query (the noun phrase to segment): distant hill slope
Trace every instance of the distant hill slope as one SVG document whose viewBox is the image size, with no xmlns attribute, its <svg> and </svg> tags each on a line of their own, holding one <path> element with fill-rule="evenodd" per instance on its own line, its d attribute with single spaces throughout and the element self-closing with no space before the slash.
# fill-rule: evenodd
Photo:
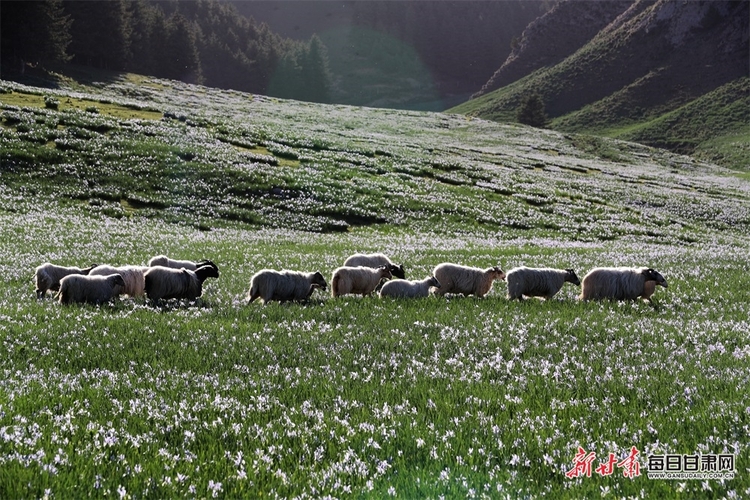
<svg viewBox="0 0 750 500">
<path fill-rule="evenodd" d="M 355 231 L 366 225 L 385 231 L 414 231 L 447 234 L 481 234 L 485 245 L 488 237 L 522 241 L 573 241 L 593 243 L 618 239 L 656 245 L 710 241 L 717 230 L 745 241 L 750 233 L 750 185 L 748 176 L 680 155 L 629 142 L 444 114 L 319 104 L 273 98 L 128 74 L 103 74 L 93 85 L 66 77 L 53 90 L 0 80 L 0 163 L 2 170 L 0 213 L 44 210 L 52 214 L 73 210 L 113 218 L 141 217 L 203 229 L 274 228 L 321 232 Z"/>
<path fill-rule="evenodd" d="M 565 1 L 527 27 L 518 47 L 477 97 L 450 111 L 497 120 L 513 120 L 521 97 L 534 90 L 542 96 L 553 129 L 598 133 L 636 140 L 685 153 L 698 153 L 737 168 L 749 168 L 750 162 L 740 149 L 747 135 L 748 84 L 745 78 L 750 74 L 748 43 L 750 3 L 737 1 L 688 2 L 636 0 L 632 2 L 604 2 L 591 11 L 592 2 Z M 561 47 L 559 26 L 571 26 L 576 18 L 597 12 L 600 24 L 616 15 L 616 6 L 623 11 L 589 40 L 569 54 L 557 52 L 554 60 L 546 61 L 542 45 Z M 727 98 L 739 104 L 727 117 L 721 111 Z M 740 141 L 722 141 L 723 136 L 740 136 Z M 487 92 L 510 79 L 515 79 L 499 89 Z M 713 113 L 697 111 L 702 107 L 717 111 Z M 585 33 L 576 33 L 575 38 L 585 40 Z"/>
<path fill-rule="evenodd" d="M 526 25 L 549 8 L 550 0 L 506 0 L 499 2 L 468 0 L 459 2 L 390 0 L 386 1 L 363 0 L 334 2 L 326 0 L 240 1 L 231 2 L 239 11 L 258 22 L 266 23 L 276 33 L 299 40 L 307 40 L 316 33 L 326 46 L 332 75 L 331 102 L 356 105 L 406 109 L 443 110 L 466 99 L 489 78 L 510 52 L 511 41 L 520 35 Z"/>
</svg>

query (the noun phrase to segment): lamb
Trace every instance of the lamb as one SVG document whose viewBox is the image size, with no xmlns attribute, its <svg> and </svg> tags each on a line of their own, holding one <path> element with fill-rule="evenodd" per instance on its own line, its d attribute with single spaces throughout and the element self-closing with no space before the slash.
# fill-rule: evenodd
<svg viewBox="0 0 750 500">
<path fill-rule="evenodd" d="M 97 275 L 92 276 L 88 275 L 72 274 L 63 278 L 60 282 L 59 302 L 62 304 L 81 303 L 101 304 L 108 302 L 121 293 L 126 284 L 122 276 L 118 274 L 113 274 L 105 276 Z"/>
<path fill-rule="evenodd" d="M 517 299 L 521 300 L 523 296 L 530 297 L 541 297 L 549 299 L 559 292 L 565 282 L 569 282 L 579 287 L 581 283 L 573 269 L 530 268 L 526 267 L 517 267 L 509 271 L 506 277 L 508 285 L 508 299 L 512 300 Z"/>
<path fill-rule="evenodd" d="M 344 263 L 344 267 L 364 267 L 377 268 L 384 265 L 389 267 L 392 276 L 401 279 L 405 279 L 405 272 L 403 264 L 397 265 L 392 262 L 388 257 L 381 253 L 365 254 L 358 253 L 348 257 Z"/>
<path fill-rule="evenodd" d="M 247 295 L 248 304 L 260 297 L 264 305 L 273 300 L 281 302 L 292 301 L 307 301 L 317 287 L 326 290 L 327 284 L 321 272 L 308 273 L 286 270 L 279 271 L 268 269 L 263 269 L 252 276 L 250 289 Z"/>
<path fill-rule="evenodd" d="M 35 288 L 37 299 L 41 299 L 45 297 L 48 290 L 56 291 L 60 291 L 60 280 L 69 275 L 87 275 L 96 265 L 83 269 L 76 267 L 66 267 L 48 263 L 44 263 L 36 268 L 35 273 Z"/>
<path fill-rule="evenodd" d="M 348 294 L 360 294 L 364 296 L 371 294 L 376 288 L 382 279 L 390 279 L 392 276 L 390 269 L 386 264 L 375 269 L 361 266 L 355 267 L 348 267 L 346 266 L 338 268 L 333 272 L 331 284 L 332 297 Z"/>
<path fill-rule="evenodd" d="M 651 297 L 655 291 L 656 284 L 667 288 L 667 283 L 664 277 L 653 269 L 644 267 L 634 268 L 621 267 L 617 268 L 596 268 L 592 270 L 582 279 L 582 292 L 579 298 L 585 300 L 609 299 L 614 300 L 634 300 L 640 297 L 652 303 Z"/>
<path fill-rule="evenodd" d="M 115 267 L 107 265 L 100 265 L 91 270 L 90 275 L 99 275 L 104 276 L 114 274 L 120 274 L 125 282 L 125 286 L 121 293 L 134 297 L 142 297 L 145 293 L 145 278 L 144 273 L 150 268 L 141 266 L 129 266 Z"/>
<path fill-rule="evenodd" d="M 218 267 L 211 261 L 206 259 L 196 262 L 185 260 L 178 260 L 172 259 L 164 255 L 158 255 L 149 260 L 148 267 L 154 267 L 159 266 L 177 269 L 184 268 L 193 271 L 197 270 L 197 268 L 207 265 L 211 266 L 218 271 Z"/>
<path fill-rule="evenodd" d="M 449 263 L 443 263 L 436 266 L 433 271 L 433 274 L 441 284 L 440 288 L 436 290 L 436 294 L 443 296 L 448 293 L 461 294 L 468 295 L 472 294 L 478 297 L 482 297 L 490 291 L 495 280 L 504 280 L 506 277 L 505 273 L 497 266 L 489 268 L 483 270 L 478 268 L 465 266 Z"/>
<path fill-rule="evenodd" d="M 219 271 L 212 265 L 208 264 L 198 267 L 195 271 L 183 268 L 177 269 L 160 266 L 151 267 L 144 274 L 146 295 L 155 302 L 161 299 L 184 299 L 193 300 L 201 296 L 203 283 L 208 277 L 219 278 Z"/>
<path fill-rule="evenodd" d="M 386 282 L 381 289 L 379 293 L 379 297 L 393 297 L 410 298 L 427 297 L 431 288 L 440 289 L 440 283 L 433 275 L 421 281 L 410 281 L 401 279 L 397 279 Z"/>
</svg>

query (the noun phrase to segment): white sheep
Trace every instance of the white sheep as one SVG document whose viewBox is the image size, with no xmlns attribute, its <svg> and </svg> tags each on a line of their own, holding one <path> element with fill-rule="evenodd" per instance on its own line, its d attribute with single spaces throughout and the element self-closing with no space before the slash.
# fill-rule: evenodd
<svg viewBox="0 0 750 500">
<path fill-rule="evenodd" d="M 87 275 L 96 265 L 83 269 L 76 267 L 70 267 L 60 266 L 49 263 L 45 263 L 35 268 L 35 288 L 37 299 L 44 298 L 48 290 L 56 291 L 60 291 L 60 283 L 61 279 L 69 275 Z"/>
<path fill-rule="evenodd" d="M 286 270 L 279 271 L 268 269 L 264 269 L 254 274 L 251 279 L 250 288 L 246 297 L 249 304 L 260 297 L 264 305 L 273 300 L 281 302 L 292 301 L 307 301 L 317 287 L 326 290 L 327 284 L 321 272 L 308 273 Z"/>
<path fill-rule="evenodd" d="M 164 255 L 158 255 L 149 260 L 148 267 L 154 267 L 159 266 L 177 269 L 184 268 L 193 271 L 202 266 L 209 265 L 218 271 L 218 267 L 211 261 L 206 259 L 196 262 L 185 260 L 178 260 L 172 259 Z"/>
<path fill-rule="evenodd" d="M 115 267 L 107 265 L 100 265 L 90 271 L 89 275 L 99 275 L 104 276 L 114 274 L 120 274 L 125 282 L 125 286 L 121 293 L 134 297 L 142 297 L 145 293 L 145 272 L 150 268 L 141 266 L 127 266 Z"/>
<path fill-rule="evenodd" d="M 108 302 L 120 294 L 125 286 L 125 282 L 120 274 L 114 274 L 105 276 L 97 275 L 93 276 L 89 275 L 72 274 L 63 278 L 60 283 L 59 300 L 60 304 L 83 303 L 101 304 Z"/>
<path fill-rule="evenodd" d="M 365 267 L 376 268 L 387 265 L 392 275 L 393 276 L 401 279 L 405 279 L 405 272 L 403 264 L 397 265 L 392 262 L 387 256 L 381 253 L 365 254 L 357 253 L 347 258 L 343 265 L 346 267 Z"/>
<path fill-rule="evenodd" d="M 401 279 L 394 279 L 385 283 L 379 293 L 379 297 L 393 297 L 410 298 L 427 297 L 431 289 L 437 290 L 441 287 L 440 282 L 433 276 L 420 281 L 412 281 Z"/>
<path fill-rule="evenodd" d="M 508 286 L 508 299 L 517 299 L 521 300 L 523 296 L 530 297 L 541 297 L 548 299 L 552 297 L 559 292 L 566 281 L 578 286 L 582 284 L 573 269 L 530 268 L 522 266 L 512 269 L 507 273 L 506 278 Z"/>
<path fill-rule="evenodd" d="M 582 280 L 582 292 L 579 298 L 585 300 L 609 299 L 616 300 L 634 300 L 640 297 L 651 302 L 651 297 L 655 291 L 656 284 L 667 288 L 667 283 L 664 277 L 653 269 L 644 267 L 635 268 L 625 267 L 617 268 L 596 268 L 590 271 Z"/>
<path fill-rule="evenodd" d="M 436 266 L 433 271 L 433 274 L 442 285 L 435 293 L 439 295 L 444 295 L 448 293 L 469 295 L 472 294 L 478 297 L 482 297 L 490 291 L 495 280 L 504 280 L 506 276 L 504 272 L 497 266 L 485 269 L 470 267 L 449 263 L 443 263 Z"/>
<path fill-rule="evenodd" d="M 208 277 L 219 278 L 219 271 L 210 265 L 204 265 L 193 271 L 185 268 L 177 269 L 160 266 L 151 267 L 144 274 L 146 295 L 155 302 L 161 299 L 184 299 L 193 300 L 201 296 L 203 283 Z"/>
<path fill-rule="evenodd" d="M 390 279 L 392 276 L 388 266 L 384 265 L 374 269 L 369 267 L 357 266 L 359 267 L 349 267 L 345 266 L 336 269 L 333 273 L 331 281 L 331 289 L 333 297 L 349 294 L 360 294 L 364 296 L 371 294 L 376 288 L 382 279 Z"/>
</svg>

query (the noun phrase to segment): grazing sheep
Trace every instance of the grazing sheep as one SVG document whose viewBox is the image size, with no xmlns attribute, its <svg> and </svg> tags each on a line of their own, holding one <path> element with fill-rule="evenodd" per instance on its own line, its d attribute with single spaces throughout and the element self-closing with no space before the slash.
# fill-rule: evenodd
<svg viewBox="0 0 750 500">
<path fill-rule="evenodd" d="M 530 297 L 541 297 L 549 299 L 559 292 L 566 281 L 578 286 L 582 283 L 572 269 L 529 268 L 525 267 L 517 267 L 508 272 L 506 278 L 508 286 L 508 299 L 517 299 L 521 300 L 523 296 Z"/>
<path fill-rule="evenodd" d="M 129 266 L 115 267 L 107 265 L 100 265 L 91 270 L 90 275 L 99 275 L 104 276 L 114 274 L 120 274 L 125 282 L 125 286 L 121 293 L 134 297 L 142 297 L 145 293 L 145 280 L 144 273 L 150 268 L 141 266 Z"/>
<path fill-rule="evenodd" d="M 327 284 L 321 272 L 307 273 L 285 270 L 280 271 L 263 269 L 252 276 L 250 289 L 247 295 L 248 304 L 260 297 L 264 305 L 273 300 L 281 302 L 292 301 L 307 301 L 317 287 L 326 290 Z"/>
<path fill-rule="evenodd" d="M 381 266 L 388 266 L 392 276 L 401 279 L 405 279 L 405 272 L 403 264 L 397 265 L 392 262 L 388 257 L 381 253 L 377 253 L 373 254 L 355 254 L 346 259 L 344 263 L 344 267 L 364 267 L 377 268 Z"/>
<path fill-rule="evenodd" d="M 441 284 L 440 288 L 436 290 L 436 294 L 443 295 L 449 293 L 469 295 L 472 294 L 478 297 L 482 297 L 490 291 L 495 280 L 504 280 L 506 276 L 504 272 L 497 266 L 483 270 L 478 268 L 464 266 L 448 263 L 442 263 L 434 268 L 433 274 Z"/>
<path fill-rule="evenodd" d="M 348 294 L 359 294 L 366 296 L 374 291 L 382 279 L 390 279 L 392 275 L 388 266 L 384 265 L 374 269 L 362 266 L 354 267 L 341 267 L 335 270 L 332 276 L 331 285 L 332 297 Z"/>
<path fill-rule="evenodd" d="M 72 274 L 63 278 L 60 283 L 59 301 L 61 304 L 82 303 L 102 304 L 108 302 L 121 293 L 125 286 L 125 282 L 122 276 L 118 274 L 113 274 L 105 276 L 97 275 L 93 276 L 87 275 Z"/>
<path fill-rule="evenodd" d="M 177 269 L 184 268 L 193 271 L 202 266 L 209 265 L 218 271 L 218 267 L 211 261 L 206 259 L 196 262 L 185 260 L 178 260 L 172 259 L 164 255 L 159 255 L 149 260 L 148 267 L 154 267 L 159 266 Z"/>
<path fill-rule="evenodd" d="M 56 291 L 60 291 L 60 283 L 61 279 L 69 275 L 87 275 L 96 265 L 83 269 L 76 267 L 66 267 L 48 263 L 44 263 L 36 268 L 35 273 L 35 288 L 37 299 L 44 298 L 48 290 Z"/>
<path fill-rule="evenodd" d="M 160 266 L 151 267 L 144 274 L 146 295 L 155 302 L 161 299 L 183 299 L 194 300 L 202 295 L 202 284 L 208 277 L 219 278 L 219 272 L 212 265 L 208 264 L 198 268 L 194 271 L 185 268 L 177 269 Z"/>
<path fill-rule="evenodd" d="M 379 293 L 379 297 L 393 297 L 410 298 L 427 297 L 431 288 L 440 289 L 440 283 L 433 275 L 421 281 L 411 281 L 400 279 L 396 279 L 386 282 L 381 289 Z"/>
<path fill-rule="evenodd" d="M 667 287 L 667 283 L 664 277 L 653 269 L 644 267 L 636 268 L 621 267 L 617 268 L 596 268 L 592 270 L 582 279 L 582 292 L 579 298 L 583 300 L 609 299 L 616 300 L 634 300 L 640 297 L 651 302 L 651 296 L 654 292 L 656 285 Z"/>
</svg>

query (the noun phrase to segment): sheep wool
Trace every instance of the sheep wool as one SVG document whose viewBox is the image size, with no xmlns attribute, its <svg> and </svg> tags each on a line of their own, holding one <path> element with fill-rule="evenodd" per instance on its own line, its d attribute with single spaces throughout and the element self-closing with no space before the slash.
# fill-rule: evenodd
<svg viewBox="0 0 750 500">
<path fill-rule="evenodd" d="M 371 294 L 383 279 L 390 279 L 392 276 L 388 266 L 384 265 L 374 269 L 362 266 L 354 267 L 349 267 L 345 266 L 336 269 L 333 273 L 331 281 L 331 289 L 333 297 L 349 294 L 359 294 L 363 296 Z"/>
<path fill-rule="evenodd" d="M 420 298 L 429 296 L 430 289 L 440 289 L 440 282 L 433 276 L 420 281 L 412 281 L 400 279 L 396 279 L 386 282 L 380 290 L 379 295 L 381 297 Z"/>
<path fill-rule="evenodd" d="M 387 256 L 381 253 L 367 254 L 358 253 L 348 257 L 344 263 L 344 267 L 364 267 L 377 268 L 383 266 L 387 266 L 394 277 L 401 279 L 405 279 L 405 272 L 403 264 L 397 265 L 392 262 Z"/>
<path fill-rule="evenodd" d="M 211 261 L 206 259 L 196 262 L 185 260 L 180 260 L 172 259 L 164 255 L 158 255 L 149 260 L 148 267 L 154 267 L 158 266 L 176 269 L 184 268 L 193 271 L 202 266 L 209 265 L 213 267 L 218 271 L 218 267 Z"/>
<path fill-rule="evenodd" d="M 204 265 L 194 271 L 183 268 L 177 269 L 160 266 L 151 267 L 144 274 L 146 295 L 155 302 L 163 299 L 184 299 L 193 300 L 201 296 L 203 283 L 208 277 L 219 278 L 218 270 L 210 265 Z"/>
<path fill-rule="evenodd" d="M 506 276 L 504 272 L 497 266 L 483 270 L 478 268 L 470 267 L 449 263 L 442 263 L 434 268 L 433 274 L 441 284 L 441 287 L 435 292 L 439 295 L 444 295 L 448 293 L 468 295 L 474 295 L 477 297 L 482 297 L 490 291 L 495 280 L 504 280 Z"/>
<path fill-rule="evenodd" d="M 86 275 L 72 274 L 63 278 L 60 283 L 59 301 L 61 304 L 82 303 L 100 304 L 108 302 L 120 294 L 125 286 L 125 282 L 120 274 L 114 274 L 105 276 L 97 275 Z"/>
<path fill-rule="evenodd" d="M 99 275 L 104 276 L 114 274 L 120 274 L 125 282 L 125 286 L 121 293 L 133 297 L 141 297 L 145 295 L 145 278 L 144 273 L 150 268 L 141 266 L 127 266 L 115 267 L 107 265 L 100 265 L 91 270 L 90 275 Z"/>
<path fill-rule="evenodd" d="M 287 270 L 278 271 L 269 269 L 264 269 L 253 275 L 247 296 L 248 304 L 260 297 L 264 305 L 271 301 L 285 302 L 290 301 L 303 301 L 308 300 L 316 288 L 326 290 L 327 284 L 321 272 L 306 273 Z"/>
<path fill-rule="evenodd" d="M 96 265 L 83 269 L 76 267 L 70 267 L 60 266 L 49 263 L 45 263 L 35 268 L 35 288 L 37 299 L 45 298 L 47 290 L 60 291 L 60 281 L 65 277 L 71 275 L 87 275 Z"/>
<path fill-rule="evenodd" d="M 573 269 L 530 268 L 526 267 L 518 267 L 508 271 L 506 278 L 508 286 L 508 299 L 517 299 L 521 300 L 523 296 L 530 297 L 541 297 L 548 299 L 552 297 L 560 291 L 565 282 L 569 282 L 579 287 L 581 283 Z"/>
<path fill-rule="evenodd" d="M 644 267 L 635 268 L 625 267 L 617 268 L 596 268 L 590 271 L 582 280 L 582 292 L 579 298 L 583 300 L 598 300 L 602 299 L 621 300 L 634 300 L 640 297 L 651 302 L 651 297 L 655 290 L 656 284 L 667 288 L 667 283 L 664 277 L 653 269 Z"/>
</svg>

